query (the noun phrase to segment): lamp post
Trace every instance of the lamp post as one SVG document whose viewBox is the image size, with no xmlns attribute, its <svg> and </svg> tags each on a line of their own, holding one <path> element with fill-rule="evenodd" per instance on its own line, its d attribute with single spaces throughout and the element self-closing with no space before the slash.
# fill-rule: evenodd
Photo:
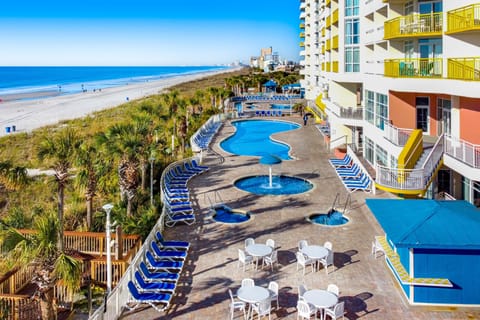
<svg viewBox="0 0 480 320">
<path fill-rule="evenodd" d="M 152 154 L 149 159 L 150 163 L 150 200 L 152 208 L 154 206 L 153 195 L 153 167 L 155 159 L 155 158 Z"/>
<path fill-rule="evenodd" d="M 112 288 L 112 274 L 111 253 L 111 238 L 110 234 L 111 230 L 110 231 L 111 226 L 110 221 L 110 214 L 111 210 L 113 207 L 113 205 L 109 203 L 110 204 L 105 204 L 102 208 L 105 210 L 106 214 L 106 244 L 107 266 L 107 298 L 110 293 Z"/>
</svg>

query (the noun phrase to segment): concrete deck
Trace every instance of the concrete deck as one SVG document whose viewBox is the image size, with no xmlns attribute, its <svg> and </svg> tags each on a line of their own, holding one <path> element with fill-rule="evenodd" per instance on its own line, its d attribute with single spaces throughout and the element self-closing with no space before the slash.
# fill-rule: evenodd
<svg viewBox="0 0 480 320">
<path fill-rule="evenodd" d="M 124 314 L 123 319 L 229 319 L 229 301 L 228 287 L 235 293 L 243 278 L 253 278 L 256 283 L 266 287 L 269 281 L 277 281 L 280 288 L 279 300 L 280 309 L 272 308 L 272 319 L 297 319 L 296 306 L 298 285 L 304 284 L 310 289 L 316 288 L 325 289 L 330 282 L 340 287 L 340 300 L 346 301 L 346 319 L 480 319 L 480 309 L 451 309 L 410 307 L 406 301 L 382 258 L 375 259 L 371 254 L 371 244 L 375 235 L 382 235 L 382 230 L 363 201 L 369 197 L 393 197 L 380 191 L 376 196 L 357 191 L 351 195 L 351 204 L 346 215 L 351 221 L 344 226 L 330 227 L 311 224 L 305 218 L 312 213 L 325 213 L 331 206 L 336 194 L 340 194 L 341 209 L 348 193 L 327 161 L 333 155 L 326 151 L 322 137 L 314 125 L 310 124 L 297 130 L 278 134 L 273 137 L 292 145 L 291 155 L 297 160 L 283 162 L 274 168 L 274 174 L 285 174 L 309 179 L 316 187 L 308 193 L 288 196 L 257 196 L 238 190 L 231 183 L 242 176 L 268 174 L 268 168 L 257 163 L 259 158 L 229 155 L 219 148 L 218 143 L 235 131 L 227 122 L 213 142 L 213 149 L 225 158 L 212 153 L 206 156 L 204 163 L 210 167 L 210 171 L 192 179 L 189 185 L 193 201 L 197 207 L 197 222 L 191 226 L 179 225 L 166 230 L 166 238 L 185 240 L 192 242 L 188 260 L 171 307 L 166 313 L 159 313 L 149 307 Z M 244 239 L 251 236 L 258 242 L 264 243 L 269 238 L 274 239 L 279 252 L 279 263 L 273 272 L 269 269 L 259 270 L 237 268 L 238 248 L 244 248 Z M 311 244 L 322 244 L 326 241 L 332 241 L 335 267 L 330 267 L 328 276 L 322 268 L 313 274 L 309 267 L 303 277 L 301 269 L 297 272 L 295 255 L 298 240 L 306 239 Z M 207 216 L 210 203 L 221 201 L 233 208 L 253 212 L 253 218 L 248 222 L 237 225 L 226 225 L 214 222 Z M 301 117 L 282 118 L 300 123 Z M 242 313 L 237 311 L 234 319 L 242 319 Z"/>
</svg>

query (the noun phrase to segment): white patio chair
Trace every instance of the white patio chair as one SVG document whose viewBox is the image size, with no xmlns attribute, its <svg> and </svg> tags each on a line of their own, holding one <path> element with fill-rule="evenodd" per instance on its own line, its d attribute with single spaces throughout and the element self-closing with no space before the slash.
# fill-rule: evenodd
<svg viewBox="0 0 480 320">
<path fill-rule="evenodd" d="M 310 319 L 313 315 L 315 318 L 316 314 L 316 309 L 314 308 L 312 309 L 308 303 L 306 301 L 302 300 L 298 300 L 297 305 L 297 320 L 300 319 Z"/>
<path fill-rule="evenodd" d="M 298 291 L 298 298 L 299 300 L 303 300 L 304 298 L 303 296 L 306 291 L 308 290 L 306 286 L 302 284 L 300 286 L 299 284 Z"/>
<path fill-rule="evenodd" d="M 255 240 L 252 238 L 248 238 L 246 239 L 245 240 L 245 248 L 250 245 L 255 244 Z"/>
<path fill-rule="evenodd" d="M 270 248 L 275 249 L 275 241 L 272 239 L 267 239 L 266 241 L 266 245 L 272 247 Z"/>
<path fill-rule="evenodd" d="M 300 252 L 304 247 L 308 246 L 308 242 L 305 240 L 300 240 L 298 243 L 298 247 Z"/>
<path fill-rule="evenodd" d="M 279 292 L 279 288 L 278 283 L 274 281 L 270 281 L 268 287 L 268 288 L 270 295 L 270 301 L 276 301 L 276 306 L 278 310 L 279 307 L 279 302 L 278 298 Z"/>
<path fill-rule="evenodd" d="M 327 291 L 328 291 L 334 294 L 338 297 L 339 295 L 339 289 L 337 285 L 333 284 L 329 284 L 327 287 Z"/>
<path fill-rule="evenodd" d="M 277 250 L 273 250 L 271 254 L 272 255 L 264 257 L 263 260 L 262 269 L 265 264 L 266 266 L 270 265 L 273 272 L 273 268 L 274 264 L 278 262 L 278 252 Z"/>
<path fill-rule="evenodd" d="M 237 268 L 239 267 L 240 263 L 243 263 L 243 271 L 245 272 L 246 265 L 254 263 L 252 262 L 254 261 L 252 256 L 246 254 L 244 250 L 240 249 L 238 249 L 238 259 Z"/>
<path fill-rule="evenodd" d="M 298 267 L 300 264 L 303 268 L 303 275 L 305 275 L 305 269 L 307 265 L 311 265 L 312 267 L 312 272 L 316 271 L 315 270 L 315 265 L 316 261 L 312 259 L 306 258 L 304 254 L 302 252 L 298 252 L 296 253 L 297 263 L 297 270 L 298 272 Z"/>
<path fill-rule="evenodd" d="M 268 315 L 269 320 L 271 319 L 271 302 L 269 298 L 258 303 L 253 304 L 252 307 L 253 312 L 256 312 L 258 315 L 258 319 L 260 320 L 261 318 L 262 317 Z"/>
<path fill-rule="evenodd" d="M 326 274 L 328 274 L 328 266 L 332 265 L 333 267 L 334 263 L 334 254 L 332 249 L 332 245 L 329 241 L 325 242 L 324 247 L 328 249 L 328 254 L 325 258 L 318 260 L 319 263 L 323 265 L 324 269 L 326 270 Z"/>
<path fill-rule="evenodd" d="M 384 256 L 385 254 L 385 252 L 383 248 L 380 244 L 376 238 L 375 241 L 372 242 L 372 255 L 374 255 L 375 260 L 377 257 L 377 253 L 383 253 Z"/>
<path fill-rule="evenodd" d="M 344 318 L 344 312 L 345 314 L 344 307 L 344 301 L 343 301 L 336 304 L 333 309 L 325 309 L 325 317 L 328 315 L 333 320 L 339 319 L 341 317 L 343 320 Z"/>
<path fill-rule="evenodd" d="M 254 280 L 250 278 L 246 278 L 242 280 L 241 285 L 243 287 L 251 287 L 255 286 Z"/>
<path fill-rule="evenodd" d="M 246 306 L 245 302 L 239 301 L 235 301 L 234 297 L 232 293 L 231 289 L 228 289 L 231 301 L 230 304 L 230 319 L 233 320 L 235 310 L 243 311 L 244 316 L 244 320 L 246 317 Z"/>
</svg>

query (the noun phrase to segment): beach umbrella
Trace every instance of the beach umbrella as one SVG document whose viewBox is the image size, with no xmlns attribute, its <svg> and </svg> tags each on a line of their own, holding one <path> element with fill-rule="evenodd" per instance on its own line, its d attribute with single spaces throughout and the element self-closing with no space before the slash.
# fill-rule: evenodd
<svg viewBox="0 0 480 320">
<path fill-rule="evenodd" d="M 282 162 L 282 159 L 275 155 L 273 155 L 269 154 L 269 155 L 262 156 L 259 161 L 260 164 L 267 165 L 269 166 L 269 186 L 271 189 L 272 185 L 272 165 L 278 164 Z"/>
</svg>

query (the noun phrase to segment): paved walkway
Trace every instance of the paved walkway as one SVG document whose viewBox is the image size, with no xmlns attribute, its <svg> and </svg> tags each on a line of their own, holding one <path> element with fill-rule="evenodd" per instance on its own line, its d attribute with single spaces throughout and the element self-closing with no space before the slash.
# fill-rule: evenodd
<svg viewBox="0 0 480 320">
<path fill-rule="evenodd" d="M 340 194 L 341 203 L 345 202 L 348 194 L 327 161 L 332 155 L 326 151 L 323 140 L 315 126 L 311 125 L 273 136 L 293 146 L 290 154 L 297 160 L 282 162 L 273 172 L 307 178 L 317 186 L 310 192 L 301 195 L 281 196 L 257 196 L 238 190 L 231 183 L 242 176 L 268 174 L 268 168 L 257 163 L 259 158 L 229 155 L 219 148 L 217 143 L 234 132 L 233 127 L 227 122 L 213 142 L 213 149 L 224 156 L 224 160 L 210 153 L 205 159 L 205 163 L 211 167 L 210 171 L 193 179 L 189 184 L 197 210 L 197 222 L 191 226 L 178 225 L 166 231 L 166 239 L 189 240 L 192 244 L 188 261 L 182 275 L 177 294 L 172 301 L 172 306 L 167 313 L 159 313 L 148 307 L 124 315 L 123 319 L 229 319 L 229 287 L 235 293 L 243 278 L 253 278 L 256 283 L 266 287 L 269 281 L 277 281 L 280 288 L 280 309 L 272 309 L 272 319 L 296 319 L 297 285 L 304 284 L 309 288 L 325 289 L 330 282 L 339 286 L 341 300 L 346 301 L 346 319 L 480 319 L 480 312 L 471 310 L 435 310 L 409 306 L 387 268 L 383 258 L 374 259 L 371 253 L 371 242 L 375 235 L 383 234 L 381 229 L 366 206 L 364 199 L 374 195 L 358 192 L 353 193 L 347 215 L 351 222 L 343 226 L 329 227 L 310 224 L 305 218 L 312 213 L 326 213 L 331 206 L 336 194 Z M 279 263 L 273 272 L 269 269 L 255 271 L 250 267 L 244 272 L 237 266 L 238 248 L 244 248 L 244 239 L 251 236 L 258 242 L 264 243 L 269 238 L 274 239 L 279 252 Z M 312 244 L 322 244 L 326 241 L 333 242 L 334 268 L 330 267 L 328 276 L 322 268 L 313 274 L 309 267 L 303 277 L 301 269 L 297 272 L 295 254 L 298 242 L 303 239 Z M 226 225 L 213 222 L 208 216 L 209 202 L 219 202 L 219 198 L 232 208 L 251 211 L 253 215 L 251 221 L 237 225 Z M 379 192 L 375 197 L 392 197 L 388 194 Z M 300 123 L 300 117 L 285 118 Z M 237 311 L 235 319 L 242 319 L 242 313 Z"/>
</svg>

